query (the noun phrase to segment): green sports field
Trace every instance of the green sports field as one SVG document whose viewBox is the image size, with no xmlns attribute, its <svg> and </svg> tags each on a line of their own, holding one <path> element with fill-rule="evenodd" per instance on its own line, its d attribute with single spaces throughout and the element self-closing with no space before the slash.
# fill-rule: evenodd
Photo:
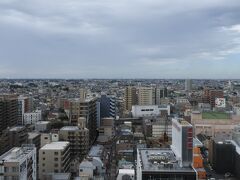
<svg viewBox="0 0 240 180">
<path fill-rule="evenodd" d="M 229 119 L 229 114 L 222 112 L 203 112 L 202 114 L 202 118 L 205 119 Z"/>
</svg>

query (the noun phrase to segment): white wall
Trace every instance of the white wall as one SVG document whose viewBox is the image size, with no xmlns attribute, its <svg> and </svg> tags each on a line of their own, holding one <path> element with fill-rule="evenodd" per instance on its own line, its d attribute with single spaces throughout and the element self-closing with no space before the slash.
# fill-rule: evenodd
<svg viewBox="0 0 240 180">
<path fill-rule="evenodd" d="M 42 114 L 41 116 L 41 111 L 34 111 L 36 112 L 28 113 L 24 113 L 23 118 L 24 125 L 29 124 L 35 124 L 37 122 L 42 120 L 42 116 L 41 118 Z"/>
<path fill-rule="evenodd" d="M 181 159 L 182 149 L 182 129 L 178 124 L 177 120 L 175 119 L 173 119 L 172 122 L 172 145 L 171 147 L 176 156 L 177 160 L 180 160 Z"/>
<path fill-rule="evenodd" d="M 169 116 L 170 114 L 170 105 L 168 105 L 165 107 L 160 106 L 156 105 L 144 106 L 135 105 L 133 106 L 132 107 L 132 116 L 135 117 L 141 117 L 154 116 L 158 116 L 160 115 L 162 110 L 167 110 Z"/>
</svg>

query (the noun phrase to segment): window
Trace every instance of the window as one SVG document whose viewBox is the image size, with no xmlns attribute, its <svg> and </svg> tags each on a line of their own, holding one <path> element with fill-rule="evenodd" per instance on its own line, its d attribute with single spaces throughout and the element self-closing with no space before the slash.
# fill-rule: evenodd
<svg viewBox="0 0 240 180">
<path fill-rule="evenodd" d="M 12 180 L 19 180 L 19 177 L 17 176 L 12 176 Z"/>
<path fill-rule="evenodd" d="M 54 163 L 54 167 L 58 167 L 58 166 L 57 162 L 55 165 Z"/>
<path fill-rule="evenodd" d="M 58 173 L 58 170 L 56 169 L 53 171 L 56 173 Z"/>
<path fill-rule="evenodd" d="M 4 167 L 4 172 L 9 172 L 9 168 L 8 167 Z"/>
<path fill-rule="evenodd" d="M 45 164 L 45 163 L 43 163 L 42 165 L 44 168 Z"/>
<path fill-rule="evenodd" d="M 12 172 L 17 172 L 18 168 L 16 167 L 12 167 Z"/>
<path fill-rule="evenodd" d="M 45 160 L 45 158 L 41 158 L 44 160 Z"/>
<path fill-rule="evenodd" d="M 43 169 L 42 172 L 45 172 L 45 169 Z"/>
<path fill-rule="evenodd" d="M 43 151 L 42 154 L 45 154 L 45 151 Z"/>
<path fill-rule="evenodd" d="M 58 152 L 54 152 L 54 155 L 58 155 Z"/>
<path fill-rule="evenodd" d="M 58 161 L 58 158 L 54 158 L 54 161 Z"/>
</svg>

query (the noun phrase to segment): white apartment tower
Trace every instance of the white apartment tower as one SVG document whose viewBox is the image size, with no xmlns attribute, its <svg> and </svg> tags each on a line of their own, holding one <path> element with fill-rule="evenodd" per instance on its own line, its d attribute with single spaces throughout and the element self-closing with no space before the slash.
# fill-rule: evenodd
<svg viewBox="0 0 240 180">
<path fill-rule="evenodd" d="M 42 120 L 42 115 L 41 110 L 36 110 L 36 111 L 29 113 L 24 113 L 23 116 L 23 125 L 32 124 L 36 124 L 37 122 Z"/>
<path fill-rule="evenodd" d="M 186 79 L 185 82 L 185 91 L 191 91 L 192 89 L 192 80 L 190 79 Z"/>
<path fill-rule="evenodd" d="M 18 180 L 35 180 L 37 179 L 36 172 L 37 167 L 36 162 L 36 149 L 34 145 L 22 145 L 22 147 L 15 147 L 10 150 L 2 155 L 0 157 L 0 180 L 10 179 L 13 180 L 17 179 Z"/>
<path fill-rule="evenodd" d="M 172 145 L 171 147 L 176 156 L 176 158 L 179 162 L 181 167 L 188 167 L 192 164 L 193 154 L 193 128 L 191 124 L 186 121 L 182 119 L 180 119 L 174 118 L 172 121 Z"/>
</svg>

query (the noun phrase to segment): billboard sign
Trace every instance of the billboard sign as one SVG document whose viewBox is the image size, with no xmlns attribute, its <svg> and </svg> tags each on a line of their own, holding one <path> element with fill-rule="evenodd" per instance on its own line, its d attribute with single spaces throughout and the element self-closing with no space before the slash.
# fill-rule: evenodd
<svg viewBox="0 0 240 180">
<path fill-rule="evenodd" d="M 225 98 L 216 98 L 215 101 L 215 107 L 221 108 L 225 108 L 226 106 L 226 102 Z"/>
</svg>

